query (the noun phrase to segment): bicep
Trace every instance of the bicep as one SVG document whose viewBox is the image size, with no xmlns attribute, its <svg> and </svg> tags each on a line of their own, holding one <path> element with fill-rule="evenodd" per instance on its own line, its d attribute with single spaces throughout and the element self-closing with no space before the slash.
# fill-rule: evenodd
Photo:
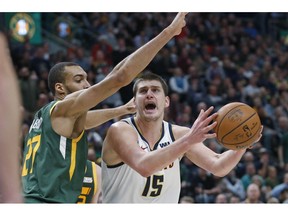
<svg viewBox="0 0 288 216">
<path fill-rule="evenodd" d="M 145 153 L 139 146 L 137 142 L 138 136 L 137 138 L 137 134 L 131 126 L 121 121 L 121 125 L 112 125 L 109 130 L 107 134 L 109 144 L 113 150 L 117 155 L 118 159 L 135 169 L 137 169 L 137 164 L 145 154 Z"/>
</svg>

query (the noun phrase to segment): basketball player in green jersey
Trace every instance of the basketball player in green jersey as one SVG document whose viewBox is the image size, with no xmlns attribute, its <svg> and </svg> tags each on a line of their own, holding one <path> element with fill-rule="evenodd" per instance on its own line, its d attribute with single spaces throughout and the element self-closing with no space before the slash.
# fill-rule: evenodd
<svg viewBox="0 0 288 216">
<path fill-rule="evenodd" d="M 89 110 L 114 93 L 124 86 L 129 84 L 141 71 L 143 71 L 163 46 L 169 42 L 174 36 L 179 35 L 186 24 L 185 17 L 187 13 L 178 13 L 169 26 L 167 27 L 151 40 L 138 49 L 123 60 L 100 82 L 91 87 L 87 80 L 87 74 L 79 65 L 68 62 L 59 63 L 52 67 L 49 73 L 48 82 L 49 87 L 54 96 L 55 100 L 42 108 L 36 113 L 25 142 L 23 154 L 22 185 L 25 202 L 76 203 L 82 187 L 87 157 L 88 146 L 85 133 L 86 129 L 93 128 L 109 119 L 118 115 L 113 112 L 106 111 L 100 116 L 98 112 Z"/>
<path fill-rule="evenodd" d="M 86 164 L 85 175 L 83 180 L 83 184 L 81 192 L 81 194 L 79 195 L 77 203 L 79 204 L 90 203 L 97 203 L 100 194 L 101 188 L 101 168 L 93 161 L 87 160 Z"/>
</svg>

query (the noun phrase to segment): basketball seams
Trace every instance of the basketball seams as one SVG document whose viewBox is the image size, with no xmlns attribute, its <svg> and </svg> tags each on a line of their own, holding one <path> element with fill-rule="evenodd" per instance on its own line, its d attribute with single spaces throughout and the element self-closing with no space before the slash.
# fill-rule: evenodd
<svg viewBox="0 0 288 216">
<path fill-rule="evenodd" d="M 227 143 L 224 142 L 224 138 L 240 127 L 242 125 L 248 121 L 254 116 L 256 115 L 256 113 L 255 111 L 252 115 L 245 119 L 246 120 L 242 122 L 238 125 L 223 136 L 222 137 L 221 142 L 226 145 L 228 145 L 226 144 L 230 145 L 232 144 Z M 240 143 L 237 143 L 238 144 L 244 143 L 248 141 L 249 140 L 251 139 L 249 139 L 245 141 Z M 237 144 L 235 143 L 233 144 L 231 145 L 235 145 Z"/>
<path fill-rule="evenodd" d="M 221 124 L 225 119 L 227 115 L 231 113 L 233 110 L 234 112 L 234 109 L 238 108 L 245 105 L 241 104 L 240 104 L 236 106 L 231 109 L 230 111 L 225 114 L 219 123 L 220 124 L 216 123 L 218 124 L 217 127 L 216 133 L 218 134 Z"/>
<path fill-rule="evenodd" d="M 222 143 L 228 146 L 232 146 L 239 145 L 248 141 L 255 137 L 256 134 L 260 131 L 261 127 L 261 124 L 254 135 L 253 133 L 253 136 L 249 139 L 243 142 L 230 144 L 228 143 Z"/>
<path fill-rule="evenodd" d="M 214 130 L 217 136 L 215 137 L 218 143 L 227 148 L 233 150 L 238 150 L 247 148 L 253 144 L 256 141 L 261 130 L 261 121 L 256 110 L 244 103 L 237 102 L 233 102 L 226 105 L 221 108 L 218 112 L 218 116 L 215 120 L 217 124 Z"/>
</svg>

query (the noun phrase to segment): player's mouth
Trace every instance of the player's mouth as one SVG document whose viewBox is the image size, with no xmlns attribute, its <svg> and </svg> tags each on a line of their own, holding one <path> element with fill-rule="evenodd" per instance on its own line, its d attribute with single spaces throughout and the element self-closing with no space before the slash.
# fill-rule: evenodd
<svg viewBox="0 0 288 216">
<path fill-rule="evenodd" d="M 155 110 L 156 110 L 156 104 L 153 102 L 148 102 L 145 106 L 145 111 L 147 112 L 151 112 Z"/>
</svg>

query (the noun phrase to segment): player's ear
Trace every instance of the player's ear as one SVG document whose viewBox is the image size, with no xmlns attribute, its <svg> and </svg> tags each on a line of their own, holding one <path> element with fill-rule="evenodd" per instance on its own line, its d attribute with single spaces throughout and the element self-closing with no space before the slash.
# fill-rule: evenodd
<svg viewBox="0 0 288 216">
<path fill-rule="evenodd" d="M 165 99 L 165 108 L 169 107 L 170 103 L 170 99 L 169 96 L 166 96 Z"/>
<path fill-rule="evenodd" d="M 56 83 L 55 86 L 55 93 L 59 95 L 59 96 L 63 96 L 63 99 L 65 97 L 66 93 L 65 88 L 63 84 L 64 83 Z"/>
</svg>

